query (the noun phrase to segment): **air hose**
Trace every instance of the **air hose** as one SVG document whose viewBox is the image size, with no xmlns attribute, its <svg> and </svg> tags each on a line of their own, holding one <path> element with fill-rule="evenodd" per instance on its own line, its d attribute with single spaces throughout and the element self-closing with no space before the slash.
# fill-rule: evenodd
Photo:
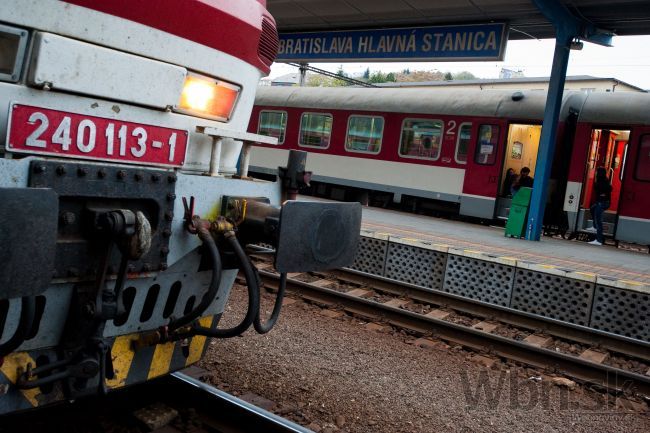
<svg viewBox="0 0 650 433">
<path fill-rule="evenodd" d="M 280 273 L 280 280 L 275 302 L 270 318 L 263 324 L 260 319 L 260 309 L 259 307 L 255 316 L 254 325 L 255 330 L 260 334 L 268 333 L 275 325 L 279 317 L 282 306 L 285 290 L 286 289 L 287 273 Z"/>
<path fill-rule="evenodd" d="M 210 284 L 206 293 L 199 304 L 191 312 L 171 321 L 168 325 L 168 332 L 171 332 L 189 324 L 200 317 L 217 297 L 222 274 L 222 265 L 220 255 L 214 239 L 208 229 L 200 226 L 197 233 L 203 244 L 209 254 L 213 270 Z"/>
<path fill-rule="evenodd" d="M 22 344 L 31 329 L 33 325 L 35 313 L 35 298 L 31 296 L 26 296 L 21 299 L 21 312 L 18 326 L 12 337 L 4 343 L 0 344 L 0 359 L 10 354 Z"/>
<path fill-rule="evenodd" d="M 248 303 L 246 316 L 237 326 L 225 329 L 214 329 L 203 327 L 195 323 L 190 332 L 191 335 L 200 335 L 218 338 L 229 338 L 239 336 L 249 328 L 259 314 L 260 297 L 259 290 L 259 286 L 254 269 L 236 237 L 235 232 L 229 231 L 224 234 L 224 236 L 232 248 L 239 261 L 246 280 L 248 295 Z"/>
</svg>

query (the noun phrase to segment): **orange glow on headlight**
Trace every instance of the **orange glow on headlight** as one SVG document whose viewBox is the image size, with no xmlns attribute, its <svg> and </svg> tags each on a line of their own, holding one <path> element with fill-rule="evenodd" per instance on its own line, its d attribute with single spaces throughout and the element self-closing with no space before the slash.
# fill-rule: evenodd
<svg viewBox="0 0 650 433">
<path fill-rule="evenodd" d="M 235 85 L 196 75 L 188 75 L 185 81 L 178 108 L 182 111 L 188 111 L 200 116 L 204 116 L 221 120 L 229 120 L 231 116 L 240 91 L 240 87 Z"/>
</svg>

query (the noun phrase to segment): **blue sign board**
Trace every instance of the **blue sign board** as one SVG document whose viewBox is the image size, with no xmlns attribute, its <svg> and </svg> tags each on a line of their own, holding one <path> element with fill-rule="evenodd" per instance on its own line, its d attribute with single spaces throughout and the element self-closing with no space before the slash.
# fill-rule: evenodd
<svg viewBox="0 0 650 433">
<path fill-rule="evenodd" d="M 502 60 L 505 52 L 508 27 L 503 23 L 424 27 L 391 29 L 295 33 L 281 33 L 278 55 L 276 61 L 283 62 L 371 61 L 473 61 Z"/>
</svg>

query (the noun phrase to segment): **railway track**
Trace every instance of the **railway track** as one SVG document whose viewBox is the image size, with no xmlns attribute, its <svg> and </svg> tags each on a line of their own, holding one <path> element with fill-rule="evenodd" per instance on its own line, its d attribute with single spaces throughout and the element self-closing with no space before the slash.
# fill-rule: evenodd
<svg viewBox="0 0 650 433">
<path fill-rule="evenodd" d="M 552 374 L 566 376 L 577 381 L 608 392 L 650 398 L 650 344 L 645 342 L 519 311 L 353 271 L 338 270 L 325 273 L 288 274 L 287 290 L 308 301 L 343 310 L 371 321 L 385 322 L 424 337 L 434 337 L 492 357 L 516 361 Z M 279 276 L 264 256 L 259 256 L 257 266 L 267 287 L 277 286 Z"/>
<path fill-rule="evenodd" d="M 183 373 L 175 373 L 167 377 L 112 393 L 106 396 L 83 399 L 76 402 L 0 418 L 0 432 L 43 433 L 53 432 L 80 433 L 139 433 L 143 432 L 162 433 L 309 433 L 307 429 L 226 393 Z"/>
</svg>

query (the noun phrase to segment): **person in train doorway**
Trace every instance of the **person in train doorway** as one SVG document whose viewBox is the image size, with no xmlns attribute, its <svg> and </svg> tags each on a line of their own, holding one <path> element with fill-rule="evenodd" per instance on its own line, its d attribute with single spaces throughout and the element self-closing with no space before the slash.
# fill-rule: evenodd
<svg viewBox="0 0 650 433">
<path fill-rule="evenodd" d="M 530 169 L 527 167 L 523 167 L 521 170 L 517 180 L 513 183 L 512 190 L 512 196 L 522 187 L 533 188 L 534 178 L 530 176 Z"/>
<path fill-rule="evenodd" d="M 511 197 L 512 187 L 518 176 L 513 168 L 508 168 L 508 169 L 504 178 L 501 194 L 504 197 Z"/>
<path fill-rule="evenodd" d="M 591 245 L 602 245 L 605 241 L 603 231 L 603 215 L 610 205 L 612 187 L 607 176 L 607 170 L 603 167 L 597 167 L 594 187 L 594 194 L 595 200 L 590 209 L 594 227 L 596 230 L 596 239 L 590 242 Z"/>
</svg>

